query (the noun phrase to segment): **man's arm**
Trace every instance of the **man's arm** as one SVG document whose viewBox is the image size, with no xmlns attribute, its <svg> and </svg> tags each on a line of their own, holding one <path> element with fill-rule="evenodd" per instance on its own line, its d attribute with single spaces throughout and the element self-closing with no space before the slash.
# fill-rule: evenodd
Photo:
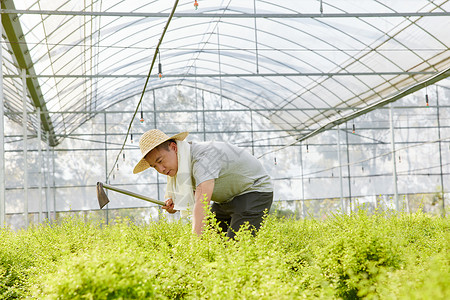
<svg viewBox="0 0 450 300">
<path fill-rule="evenodd" d="M 209 206 L 209 205 L 214 188 L 214 179 L 210 179 L 201 183 L 196 187 L 195 195 L 195 201 L 193 213 L 193 230 L 197 235 L 201 235 L 204 225 L 203 221 L 205 218 L 205 207 Z M 206 197 L 206 202 L 205 200 Z"/>
</svg>

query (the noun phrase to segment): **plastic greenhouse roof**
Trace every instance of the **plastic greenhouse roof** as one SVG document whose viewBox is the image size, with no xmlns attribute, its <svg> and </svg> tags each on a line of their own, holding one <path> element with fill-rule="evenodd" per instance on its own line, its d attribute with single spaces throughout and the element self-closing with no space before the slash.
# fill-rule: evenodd
<svg viewBox="0 0 450 300">
<path fill-rule="evenodd" d="M 22 111 L 21 69 L 26 69 L 29 102 L 27 110 L 31 112 L 40 106 L 42 126 L 50 135 L 52 145 L 56 145 L 67 135 L 97 113 L 117 103 L 141 95 L 153 61 L 153 68 L 145 91 L 180 85 L 204 90 L 232 100 L 260 113 L 281 128 L 295 135 L 300 140 L 395 100 L 403 95 L 450 76 L 450 1 L 409 0 L 387 1 L 360 0 L 308 1 L 293 0 L 277 1 L 235 1 L 198 0 L 198 9 L 193 8 L 195 1 L 101 0 L 82 1 L 72 0 L 2 0 L 4 94 L 6 112 Z M 163 67 L 163 80 L 158 79 L 158 62 Z M 10 114 L 11 118 L 21 123 L 22 114 Z M 31 116 L 29 127 L 36 129 L 36 119 Z M 62 115 L 57 112 L 73 112 Z"/>
</svg>

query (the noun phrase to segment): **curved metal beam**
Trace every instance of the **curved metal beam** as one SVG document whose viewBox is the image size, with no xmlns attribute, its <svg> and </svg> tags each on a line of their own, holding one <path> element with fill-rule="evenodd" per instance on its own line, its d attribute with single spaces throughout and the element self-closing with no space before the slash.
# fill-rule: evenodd
<svg viewBox="0 0 450 300">
<path fill-rule="evenodd" d="M 55 138 L 55 133 L 50 116 L 49 116 L 47 107 L 41 91 L 40 86 L 36 77 L 36 72 L 33 66 L 33 62 L 29 53 L 29 51 L 18 16 L 14 13 L 4 14 L 2 10 L 9 9 L 14 10 L 15 8 L 12 0 L 1 1 L 2 13 L 1 19 L 7 38 L 6 44 L 13 55 L 18 70 L 25 69 L 28 76 L 26 79 L 26 84 L 30 95 L 33 101 L 33 105 L 40 108 L 41 112 L 41 120 L 43 128 L 45 131 L 49 132 L 50 146 L 56 146 L 57 142 Z"/>
</svg>

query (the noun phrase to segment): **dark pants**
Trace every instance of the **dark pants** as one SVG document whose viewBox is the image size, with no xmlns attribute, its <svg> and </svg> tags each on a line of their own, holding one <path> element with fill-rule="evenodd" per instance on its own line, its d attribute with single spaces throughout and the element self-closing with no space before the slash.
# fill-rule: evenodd
<svg viewBox="0 0 450 300">
<path fill-rule="evenodd" d="M 235 234 L 245 222 L 248 222 L 254 234 L 260 227 L 263 219 L 265 210 L 269 210 L 273 201 L 273 192 L 251 192 L 235 197 L 232 201 L 225 203 L 212 203 L 211 210 L 217 220 L 222 231 L 227 233 L 227 237 L 234 238 Z"/>
</svg>

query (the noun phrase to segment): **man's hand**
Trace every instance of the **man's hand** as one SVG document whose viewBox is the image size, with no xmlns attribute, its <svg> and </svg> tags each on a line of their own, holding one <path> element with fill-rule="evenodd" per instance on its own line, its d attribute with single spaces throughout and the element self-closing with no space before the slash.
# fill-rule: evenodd
<svg viewBox="0 0 450 300">
<path fill-rule="evenodd" d="M 176 210 L 174 210 L 174 204 L 172 199 L 170 198 L 165 201 L 165 205 L 161 207 L 163 208 L 161 209 L 165 209 L 168 212 L 172 214 L 178 211 Z"/>
</svg>

